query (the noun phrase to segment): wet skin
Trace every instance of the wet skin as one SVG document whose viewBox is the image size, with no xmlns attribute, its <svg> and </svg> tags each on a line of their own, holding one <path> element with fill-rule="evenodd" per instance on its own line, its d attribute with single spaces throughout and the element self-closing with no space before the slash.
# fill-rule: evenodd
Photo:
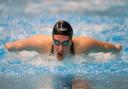
<svg viewBox="0 0 128 89">
<path fill-rule="evenodd" d="M 45 35 L 36 35 L 34 36 L 33 36 L 29 38 L 19 40 L 12 42 L 6 43 L 5 46 L 8 50 L 9 51 L 13 52 L 18 51 L 26 50 L 31 51 L 36 51 L 40 53 L 41 54 L 50 54 L 51 52 L 52 46 L 52 44 L 54 49 L 54 54 L 55 54 L 58 60 L 62 60 L 69 54 L 71 54 L 70 49 L 71 45 L 67 46 L 61 44 L 65 42 L 63 41 L 69 40 L 71 43 L 71 38 L 70 40 L 69 36 L 59 35 L 54 35 L 53 37 Z M 118 44 L 113 44 L 105 42 L 99 41 L 95 39 L 92 38 L 79 36 L 80 37 L 73 37 L 72 40 L 74 47 L 74 51 L 75 55 L 84 54 L 86 55 L 93 52 L 102 52 L 106 53 L 109 52 L 117 54 L 118 53 L 122 50 L 122 46 Z M 53 45 L 53 43 L 53 39 L 58 40 L 60 44 L 60 45 Z"/>
<path fill-rule="evenodd" d="M 63 60 L 65 58 L 63 57 L 67 57 L 65 56 L 70 53 L 70 45 L 65 46 L 63 45 L 62 44 L 63 42 L 69 40 L 70 44 L 71 42 L 71 40 L 69 36 L 61 35 L 55 35 L 54 34 L 53 39 L 59 41 L 61 44 L 59 45 L 54 45 L 56 44 L 53 45 L 54 51 L 55 54 L 58 59 L 59 60 Z"/>
</svg>

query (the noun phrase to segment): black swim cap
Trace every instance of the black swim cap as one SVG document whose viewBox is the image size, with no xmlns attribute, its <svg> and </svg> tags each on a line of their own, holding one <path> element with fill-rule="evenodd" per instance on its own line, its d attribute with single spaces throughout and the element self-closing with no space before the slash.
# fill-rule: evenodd
<svg viewBox="0 0 128 89">
<path fill-rule="evenodd" d="M 71 26 L 68 22 L 63 20 L 59 20 L 55 25 L 53 29 L 52 35 L 63 35 L 70 36 L 70 38 L 72 38 L 73 32 L 73 30 Z"/>
</svg>

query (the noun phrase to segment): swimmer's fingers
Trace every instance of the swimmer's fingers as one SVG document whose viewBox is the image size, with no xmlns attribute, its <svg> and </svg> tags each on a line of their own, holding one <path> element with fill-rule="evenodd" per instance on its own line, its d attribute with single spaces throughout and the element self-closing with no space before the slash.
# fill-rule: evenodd
<svg viewBox="0 0 128 89">
<path fill-rule="evenodd" d="M 9 51 L 15 51 L 15 50 L 12 43 L 10 42 L 5 44 L 5 48 Z"/>
<path fill-rule="evenodd" d="M 119 44 L 116 44 L 114 45 L 116 49 L 113 53 L 116 53 L 117 54 L 121 52 L 122 48 L 123 47 Z"/>
<path fill-rule="evenodd" d="M 122 50 L 122 46 L 119 44 L 115 44 L 115 46 L 118 52 L 120 52 Z"/>
</svg>

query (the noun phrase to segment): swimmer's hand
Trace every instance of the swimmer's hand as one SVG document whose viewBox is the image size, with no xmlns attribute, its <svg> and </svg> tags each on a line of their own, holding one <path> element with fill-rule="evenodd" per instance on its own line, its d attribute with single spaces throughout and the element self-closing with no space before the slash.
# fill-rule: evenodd
<svg viewBox="0 0 128 89">
<path fill-rule="evenodd" d="M 112 53 L 118 53 L 122 50 L 122 46 L 120 44 L 116 44 L 114 45 L 116 49 L 117 50 Z"/>
<path fill-rule="evenodd" d="M 14 49 L 13 44 L 14 43 L 10 42 L 5 44 L 5 48 L 9 51 L 15 51 L 15 47 Z"/>
</svg>

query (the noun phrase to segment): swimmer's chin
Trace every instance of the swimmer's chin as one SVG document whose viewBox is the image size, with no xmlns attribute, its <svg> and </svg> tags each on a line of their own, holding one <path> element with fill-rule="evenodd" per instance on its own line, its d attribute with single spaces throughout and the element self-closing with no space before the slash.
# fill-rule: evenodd
<svg viewBox="0 0 128 89">
<path fill-rule="evenodd" d="M 58 61 L 62 61 L 64 59 L 63 55 L 57 55 L 57 57 Z"/>
</svg>

